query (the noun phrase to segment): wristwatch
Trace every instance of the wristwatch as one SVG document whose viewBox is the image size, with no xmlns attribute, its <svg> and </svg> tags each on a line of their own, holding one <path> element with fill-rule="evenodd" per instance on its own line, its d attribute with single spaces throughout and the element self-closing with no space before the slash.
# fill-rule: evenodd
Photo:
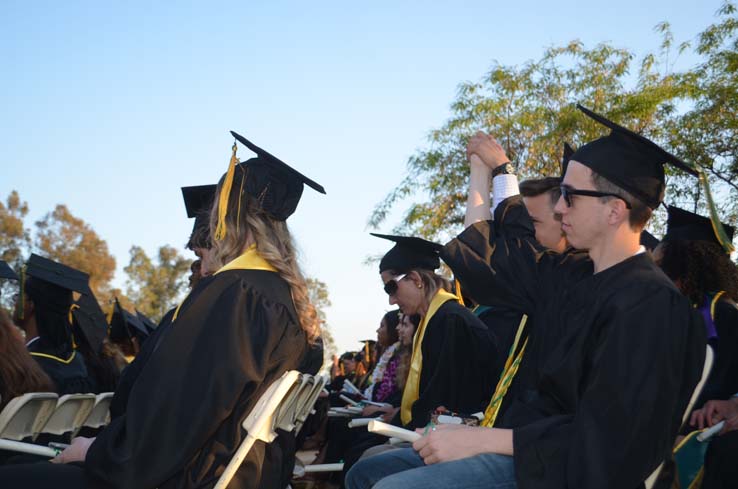
<svg viewBox="0 0 738 489">
<path fill-rule="evenodd" d="M 508 174 L 515 174 L 515 169 L 511 162 L 508 162 L 495 168 L 492 172 L 492 176 L 493 178 L 499 175 Z"/>
</svg>

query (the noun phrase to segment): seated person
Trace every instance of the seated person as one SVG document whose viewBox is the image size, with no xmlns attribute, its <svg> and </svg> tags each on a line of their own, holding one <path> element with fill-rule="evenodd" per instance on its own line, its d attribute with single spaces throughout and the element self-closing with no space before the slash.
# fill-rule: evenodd
<svg viewBox="0 0 738 489">
<path fill-rule="evenodd" d="M 61 395 L 67 394 L 96 392 L 98 388 L 89 372 L 83 356 L 77 349 L 70 319 L 74 291 L 85 294 L 91 294 L 88 283 L 90 277 L 82 272 L 45 258 L 32 254 L 21 274 L 21 289 L 16 303 L 14 320 L 26 333 L 28 351 L 52 380 L 56 387 L 56 392 Z"/>
<path fill-rule="evenodd" d="M 0 411 L 12 399 L 26 393 L 35 392 L 52 392 L 56 389 L 51 380 L 29 353 L 25 346 L 21 333 L 13 324 L 5 311 L 0 307 Z"/>
<path fill-rule="evenodd" d="M 694 173 L 691 168 L 646 139 L 583 108 L 586 114 L 610 128 L 612 133 L 583 146 L 572 155 L 562 185 L 562 196 L 556 207 L 571 246 L 588 251 L 589 258 L 548 252 L 536 242 L 532 222 L 518 199 L 510 199 L 495 210 L 495 222 L 477 221 L 444 248 L 442 256 L 462 281 L 474 285 L 468 293 L 485 304 L 514 308 L 548 322 L 539 332 L 547 353 L 540 368 L 540 378 L 530 395 L 518 397 L 508 410 L 509 424 L 500 428 L 440 425 L 415 442 L 412 449 L 397 450 L 362 460 L 346 475 L 348 489 L 441 487 L 535 488 L 638 488 L 670 453 L 686 406 L 700 377 L 704 363 L 705 337 L 702 321 L 687 300 L 639 246 L 640 233 L 664 195 L 664 162 Z M 490 171 L 509 162 L 501 150 L 502 157 L 472 174 L 470 193 L 488 197 Z"/>
<path fill-rule="evenodd" d="M 298 368 L 319 335 L 319 318 L 309 299 L 306 282 L 298 266 L 295 248 L 285 220 L 295 211 L 305 183 L 319 190 L 323 189 L 282 162 L 234 133 L 237 139 L 256 152 L 259 156 L 238 164 L 235 143 L 229 170 L 219 182 L 210 222 L 214 244 L 209 261 L 218 268 L 196 286 L 178 308 L 131 389 L 125 411 L 115 419 L 94 439 L 77 438 L 52 464 L 0 468 L 0 486 L 34 488 L 181 488 L 208 487 L 214 485 L 245 436 L 241 423 L 267 388 L 287 371 Z M 230 487 L 259 488 L 264 467 L 265 444 L 256 442 L 232 479 Z"/>
<path fill-rule="evenodd" d="M 699 408 L 709 399 L 726 399 L 738 391 L 738 308 L 736 304 L 738 297 L 738 269 L 724 249 L 715 233 L 710 219 L 669 205 L 668 210 L 667 233 L 654 252 L 654 259 L 680 290 L 702 314 L 705 323 L 708 340 L 715 353 L 713 366 L 695 408 Z M 728 240 L 732 240 L 733 228 L 724 225 Z"/>
</svg>

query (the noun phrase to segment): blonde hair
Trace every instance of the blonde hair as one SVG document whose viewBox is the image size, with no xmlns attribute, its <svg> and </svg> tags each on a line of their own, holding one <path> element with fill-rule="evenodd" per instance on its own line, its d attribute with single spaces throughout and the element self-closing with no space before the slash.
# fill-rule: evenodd
<svg viewBox="0 0 738 489">
<path fill-rule="evenodd" d="M 310 301 L 306 282 L 297 262 L 297 255 L 292 238 L 285 221 L 276 220 L 264 212 L 254 198 L 244 193 L 240 198 L 241 191 L 234 180 L 234 189 L 229 196 L 228 211 L 225 221 L 227 233 L 222 240 L 213 240 L 213 246 L 208 258 L 208 269 L 217 270 L 243 253 L 244 247 L 249 237 L 253 240 L 260 255 L 276 269 L 280 277 L 288 283 L 301 328 L 306 333 L 309 343 L 313 344 L 320 334 L 320 321 L 315 308 Z M 211 236 L 215 236 L 215 231 L 218 221 L 218 206 L 214 205 L 211 210 L 210 221 Z M 218 191 L 214 201 L 218 202 L 222 181 L 218 187 Z"/>
<path fill-rule="evenodd" d="M 413 271 L 419 275 L 424 288 L 424 298 L 426 306 L 430 304 L 433 298 L 440 289 L 450 293 L 452 290 L 450 281 L 430 270 L 424 269 L 414 269 Z"/>
</svg>

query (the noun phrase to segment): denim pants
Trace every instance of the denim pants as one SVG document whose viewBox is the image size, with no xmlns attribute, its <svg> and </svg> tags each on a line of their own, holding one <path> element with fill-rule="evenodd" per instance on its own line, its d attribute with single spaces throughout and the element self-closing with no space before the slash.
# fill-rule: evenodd
<svg viewBox="0 0 738 489">
<path fill-rule="evenodd" d="M 444 489 L 453 488 L 484 489 L 516 489 L 513 458 L 509 456 L 489 453 L 454 461 L 429 465 L 425 465 L 422 459 L 414 449 L 406 448 L 387 452 L 361 460 L 349 470 L 346 479 L 346 489 Z"/>
</svg>

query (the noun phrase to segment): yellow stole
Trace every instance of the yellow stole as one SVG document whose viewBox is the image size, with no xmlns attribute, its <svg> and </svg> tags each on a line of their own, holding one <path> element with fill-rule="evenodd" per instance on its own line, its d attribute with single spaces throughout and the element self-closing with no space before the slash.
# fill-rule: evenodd
<svg viewBox="0 0 738 489">
<path fill-rule="evenodd" d="M 406 426 L 412 419 L 412 413 L 411 408 L 413 404 L 419 397 L 419 383 L 423 360 L 422 355 L 422 344 L 427 325 L 432 318 L 441 306 L 448 301 L 453 300 L 458 300 L 456 296 L 443 290 L 439 290 L 431 301 L 427 313 L 423 319 L 414 337 L 412 354 L 410 368 L 403 393 L 401 407 L 401 420 Z"/>
<path fill-rule="evenodd" d="M 251 244 L 244 253 L 228 263 L 215 272 L 214 275 L 230 270 L 262 270 L 266 271 L 277 272 L 277 270 L 262 257 L 258 252 L 255 244 Z M 173 322 L 177 319 L 179 311 L 184 300 L 177 308 L 173 316 L 172 321 Z"/>
</svg>

